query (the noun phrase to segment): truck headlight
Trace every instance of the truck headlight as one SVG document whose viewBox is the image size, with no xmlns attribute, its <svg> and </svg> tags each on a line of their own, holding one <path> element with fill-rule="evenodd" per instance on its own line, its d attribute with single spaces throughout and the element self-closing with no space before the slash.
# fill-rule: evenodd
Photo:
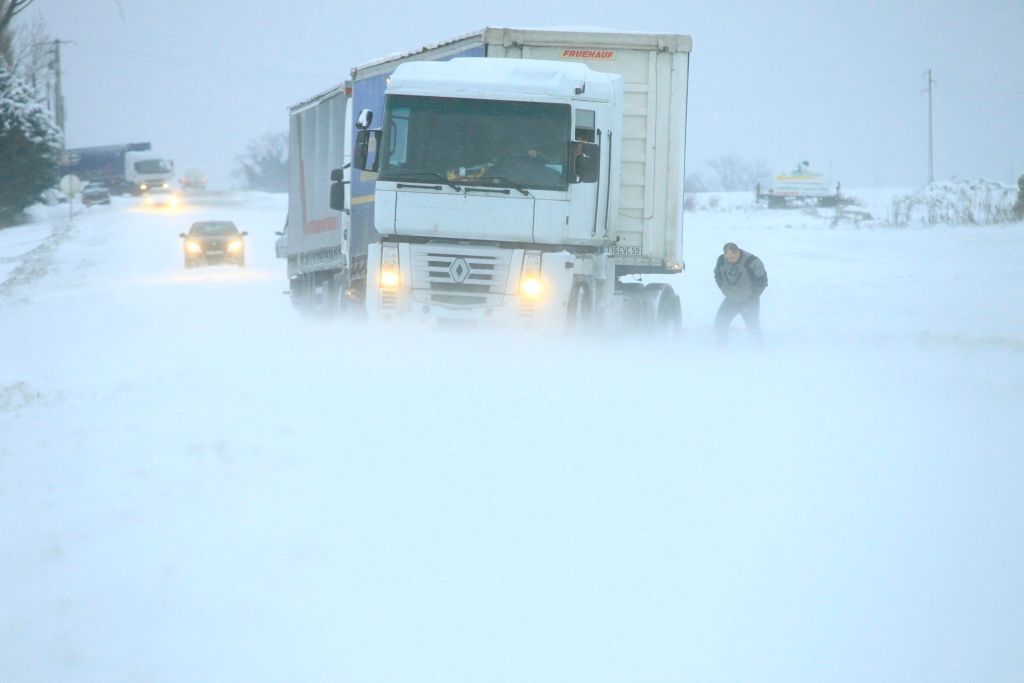
<svg viewBox="0 0 1024 683">
<path fill-rule="evenodd" d="M 379 286 L 383 288 L 394 288 L 399 286 L 401 282 L 398 245 L 384 244 L 381 248 L 381 264 L 379 278 Z"/>
<path fill-rule="evenodd" d="M 541 280 L 536 277 L 527 277 L 521 281 L 520 292 L 525 298 L 535 299 L 539 297 L 543 290 L 543 286 Z"/>
<path fill-rule="evenodd" d="M 535 299 L 539 297 L 543 291 L 543 284 L 540 276 L 541 268 L 541 252 L 537 251 L 527 251 L 524 255 L 523 264 L 519 282 L 519 293 L 526 298 Z"/>
</svg>

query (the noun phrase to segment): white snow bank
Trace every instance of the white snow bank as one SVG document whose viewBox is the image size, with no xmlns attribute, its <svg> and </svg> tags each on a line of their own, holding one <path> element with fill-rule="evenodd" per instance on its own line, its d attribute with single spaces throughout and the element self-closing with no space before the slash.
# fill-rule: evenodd
<svg viewBox="0 0 1024 683">
<path fill-rule="evenodd" d="M 999 182 L 982 179 L 969 180 L 951 180 L 934 182 L 912 194 L 894 198 L 890 214 L 891 223 L 898 226 L 911 225 L 983 225 L 1014 221 L 1013 207 L 1017 197 L 1018 189 Z"/>
</svg>

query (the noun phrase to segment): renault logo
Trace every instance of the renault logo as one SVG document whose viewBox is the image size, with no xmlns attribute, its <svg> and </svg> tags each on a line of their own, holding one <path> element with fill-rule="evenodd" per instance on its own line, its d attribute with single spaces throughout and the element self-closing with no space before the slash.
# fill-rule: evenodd
<svg viewBox="0 0 1024 683">
<path fill-rule="evenodd" d="M 459 257 L 454 260 L 448 270 L 451 277 L 454 282 L 460 284 L 464 283 L 470 274 L 470 268 L 464 258 Z"/>
</svg>

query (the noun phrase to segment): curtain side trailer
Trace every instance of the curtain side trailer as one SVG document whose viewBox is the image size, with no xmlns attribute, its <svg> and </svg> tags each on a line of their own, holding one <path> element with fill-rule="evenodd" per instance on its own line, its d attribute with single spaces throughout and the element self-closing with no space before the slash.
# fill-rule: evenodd
<svg viewBox="0 0 1024 683">
<path fill-rule="evenodd" d="M 279 254 L 286 259 L 291 301 L 301 311 L 339 312 L 362 307 L 365 273 L 367 236 L 353 232 L 350 220 L 351 207 L 347 190 L 350 158 L 348 144 L 351 121 L 351 83 L 346 82 L 289 108 L 289 183 L 288 210 L 284 234 L 279 243 Z"/>
</svg>

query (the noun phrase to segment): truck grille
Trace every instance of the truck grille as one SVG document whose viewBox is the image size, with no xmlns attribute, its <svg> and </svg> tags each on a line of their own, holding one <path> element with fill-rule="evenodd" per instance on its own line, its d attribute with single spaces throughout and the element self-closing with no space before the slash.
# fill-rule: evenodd
<svg viewBox="0 0 1024 683">
<path fill-rule="evenodd" d="M 434 304 L 449 306 L 495 306 L 501 304 L 508 280 L 511 252 L 505 250 L 441 245 L 413 245 L 411 249 L 414 288 L 417 300 L 424 300 Z"/>
</svg>

